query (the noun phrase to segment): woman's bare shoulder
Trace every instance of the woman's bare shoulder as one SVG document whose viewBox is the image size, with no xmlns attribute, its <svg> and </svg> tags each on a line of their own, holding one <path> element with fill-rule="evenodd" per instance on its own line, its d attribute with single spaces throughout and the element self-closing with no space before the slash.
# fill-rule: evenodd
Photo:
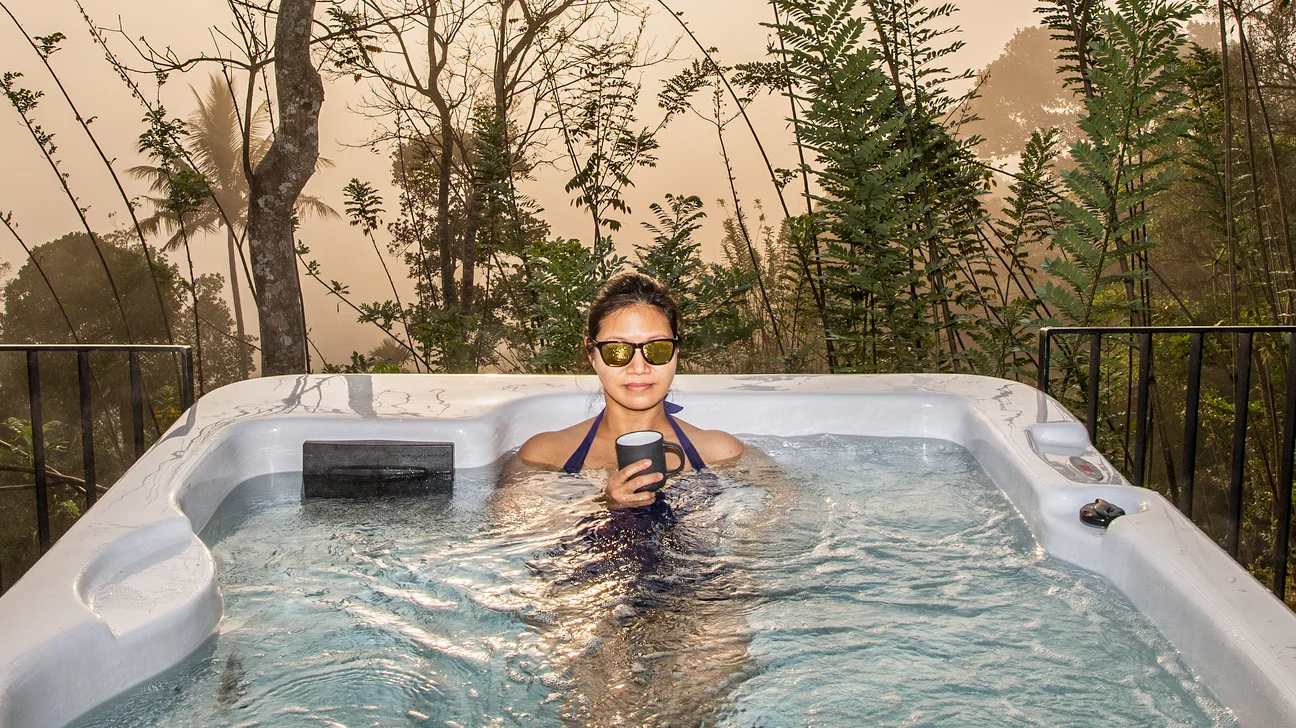
<svg viewBox="0 0 1296 728">
<path fill-rule="evenodd" d="M 703 430 L 686 422 L 679 421 L 688 436 L 703 459 L 709 465 L 718 464 L 735 459 L 743 454 L 745 447 L 743 443 L 731 434 L 721 430 Z"/>
<path fill-rule="evenodd" d="M 538 433 L 527 440 L 518 451 L 518 457 L 527 464 L 539 467 L 558 468 L 565 464 L 568 458 L 580 443 L 592 422 L 592 418 L 562 430 Z"/>
</svg>

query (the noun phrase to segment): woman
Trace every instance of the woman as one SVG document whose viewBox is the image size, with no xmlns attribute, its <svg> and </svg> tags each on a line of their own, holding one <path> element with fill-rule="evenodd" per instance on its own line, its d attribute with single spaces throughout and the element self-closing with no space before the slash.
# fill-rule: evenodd
<svg viewBox="0 0 1296 728">
<path fill-rule="evenodd" d="M 729 513 L 712 505 L 727 485 L 709 470 L 730 471 L 742 481 L 763 483 L 773 462 L 725 432 L 699 429 L 672 416 L 681 408 L 666 401 L 679 358 L 680 314 L 672 297 L 660 283 L 642 274 L 626 273 L 610 279 L 591 302 L 585 342 L 588 357 L 602 387 L 605 409 L 595 417 L 562 430 L 535 435 L 522 446 L 516 460 L 491 500 L 499 521 L 560 535 L 527 563 L 537 579 L 518 592 L 543 619 L 534 625 L 548 655 L 547 665 L 565 684 L 561 715 L 568 725 L 709 725 L 727 708 L 726 696 L 756 668 L 747 657 L 748 625 L 737 596 L 751 591 L 727 564 Z M 615 438 L 639 430 L 657 430 L 685 452 L 684 473 L 661 492 L 635 492 L 662 479 L 659 474 L 640 474 L 651 462 L 643 460 L 616 471 Z M 536 468 L 577 473 L 607 469 L 610 473 L 603 491 L 613 507 L 591 509 L 589 501 L 543 502 L 548 480 Z"/>
<path fill-rule="evenodd" d="M 575 473 L 585 469 L 602 469 L 616 463 L 615 440 L 623 434 L 643 430 L 657 430 L 687 453 L 685 469 L 701 470 L 708 465 L 732 461 L 743 453 L 743 444 L 727 432 L 700 429 L 671 416 L 682 408 L 665 402 L 677 368 L 680 344 L 678 307 L 668 291 L 654 279 L 638 273 L 623 273 L 611 279 L 596 295 L 590 306 L 585 343 L 588 358 L 602 386 L 606 408 L 596 417 L 562 430 L 537 434 L 523 445 L 517 455 L 528 464 Z M 611 474 L 605 489 L 607 497 L 620 506 L 650 506 L 657 498 L 655 491 L 636 492 L 663 479 L 662 474 L 638 474 L 652 463 L 643 459 Z"/>
</svg>

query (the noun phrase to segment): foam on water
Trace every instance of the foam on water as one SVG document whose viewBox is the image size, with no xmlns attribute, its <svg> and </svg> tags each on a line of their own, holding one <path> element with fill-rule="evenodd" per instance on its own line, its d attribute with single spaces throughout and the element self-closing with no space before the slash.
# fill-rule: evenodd
<svg viewBox="0 0 1296 728">
<path fill-rule="evenodd" d="M 966 450 L 941 441 L 819 436 L 747 440 L 771 455 L 778 468 L 754 458 L 718 475 L 673 480 L 662 506 L 612 514 L 596 499 L 598 485 L 570 476 L 529 472 L 498 487 L 499 469 L 459 472 L 453 495 L 375 501 L 299 503 L 293 475 L 277 475 L 242 484 L 201 534 L 216 556 L 227 613 L 218 635 L 182 665 L 83 718 L 77 726 L 496 725 L 588 725 L 1232 726 L 1235 720 L 1185 668 L 1172 647 L 1120 594 L 1098 577 L 1043 556 L 1024 523 Z"/>
</svg>

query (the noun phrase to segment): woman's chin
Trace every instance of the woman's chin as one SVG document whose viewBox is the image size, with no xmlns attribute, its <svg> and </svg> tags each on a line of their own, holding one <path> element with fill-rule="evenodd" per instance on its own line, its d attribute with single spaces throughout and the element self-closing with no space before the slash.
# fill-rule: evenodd
<svg viewBox="0 0 1296 728">
<path fill-rule="evenodd" d="M 650 409 L 659 404 L 664 397 L 658 395 L 656 386 L 645 390 L 634 390 L 622 387 L 616 400 L 622 406 L 630 410 L 641 411 Z"/>
</svg>

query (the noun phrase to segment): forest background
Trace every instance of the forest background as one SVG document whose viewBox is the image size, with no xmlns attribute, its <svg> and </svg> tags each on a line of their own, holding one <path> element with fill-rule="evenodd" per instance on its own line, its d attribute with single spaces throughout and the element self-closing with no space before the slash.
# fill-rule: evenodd
<svg viewBox="0 0 1296 728">
<path fill-rule="evenodd" d="M 359 0 L 208 3 L 203 36 L 184 43 L 75 0 L 74 27 L 47 27 L 7 0 L 0 4 L 17 34 L 3 53 L 9 197 L 0 209 L 6 229 L 0 342 L 182 343 L 196 347 L 200 393 L 263 372 L 569 372 L 587 369 L 581 345 L 584 302 L 616 270 L 643 269 L 675 290 L 687 319 L 685 372 L 962 372 L 1036 381 L 1035 334 L 1042 325 L 1289 324 L 1296 290 L 1292 218 L 1296 136 L 1296 15 L 1285 0 L 1044 0 L 988 66 L 967 68 L 958 4 L 904 0 L 778 0 L 740 4 L 751 26 L 703 36 L 689 15 L 715 13 L 678 0 Z M 1238 558 L 1263 579 L 1270 567 L 1287 347 L 1282 337 L 1256 338 L 1245 524 Z M 0 588 L 13 581 L 36 557 L 24 359 L 0 358 L 0 504 Z M 1237 370 L 1229 338 L 1207 347 L 1196 519 L 1221 539 Z M 53 356 L 44 382 L 58 533 L 84 509 L 74 365 L 58 369 Z M 1158 346 L 1149 481 L 1175 498 L 1185 336 Z M 106 354 L 95 359 L 96 456 L 106 485 L 130 463 L 125 365 Z M 1100 449 L 1130 472 L 1133 355 L 1119 344 L 1102 350 Z M 150 438 L 180 414 L 174 360 L 146 360 Z M 1087 342 L 1071 341 L 1056 358 L 1053 394 L 1083 412 Z M 320 112 L 360 129 L 337 148 L 356 173 L 320 151 Z M 135 129 L 93 123 L 107 92 L 142 121 Z M 113 90 L 83 99 L 66 80 L 102 73 Z M 348 183 L 335 190 L 307 184 L 318 168 Z M 62 61 L 83 43 L 94 68 Z M 736 53 L 738 35 L 761 42 Z"/>
</svg>

